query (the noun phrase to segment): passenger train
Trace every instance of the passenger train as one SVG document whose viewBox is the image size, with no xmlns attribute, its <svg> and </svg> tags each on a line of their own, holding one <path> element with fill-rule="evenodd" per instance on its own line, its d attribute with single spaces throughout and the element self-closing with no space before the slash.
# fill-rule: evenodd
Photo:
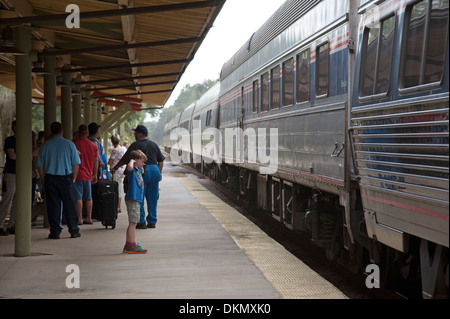
<svg viewBox="0 0 450 319">
<path fill-rule="evenodd" d="M 325 249 L 328 259 L 344 259 L 356 271 L 363 270 L 368 262 L 380 265 L 383 283 L 417 281 L 421 284 L 423 298 L 448 298 L 449 266 L 449 95 L 448 54 L 449 0 L 287 0 L 222 68 L 220 82 L 169 122 L 165 126 L 164 143 L 168 152 L 181 155 L 184 163 L 192 163 L 206 175 L 220 182 L 224 182 L 243 199 L 268 211 L 288 228 L 306 232 L 313 243 Z M 256 147 L 258 154 L 269 153 L 269 140 L 256 142 L 245 132 L 269 132 L 270 128 L 277 129 L 277 166 L 274 172 L 265 175 L 260 168 L 267 165 L 259 159 L 250 161 L 250 149 Z M 235 148 L 231 160 L 222 147 L 230 142 Z M 244 133 L 230 137 L 225 131 L 239 129 Z M 188 134 L 183 145 L 181 129 Z"/>
</svg>

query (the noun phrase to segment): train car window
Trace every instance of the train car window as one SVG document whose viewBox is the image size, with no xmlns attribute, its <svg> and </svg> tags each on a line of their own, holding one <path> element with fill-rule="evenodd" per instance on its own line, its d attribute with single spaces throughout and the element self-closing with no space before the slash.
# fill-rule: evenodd
<svg viewBox="0 0 450 319">
<path fill-rule="evenodd" d="M 449 16 L 449 1 L 440 0 L 438 1 L 434 0 L 432 3 L 429 22 L 429 28 L 427 41 L 425 67 L 424 76 L 424 83 L 440 82 L 443 76 L 446 54 L 446 49 L 448 46 L 448 38 Z"/>
<path fill-rule="evenodd" d="M 370 28 L 366 28 L 364 40 L 364 46 L 365 52 L 363 53 L 364 61 L 362 70 L 363 71 L 360 77 L 362 82 L 360 87 L 361 91 L 360 94 L 363 96 L 372 95 L 373 93 L 374 82 L 375 78 L 374 74 L 375 74 L 377 50 L 379 34 L 379 25 Z"/>
<path fill-rule="evenodd" d="M 206 116 L 206 125 L 208 128 L 211 124 L 211 110 L 208 110 Z"/>
<path fill-rule="evenodd" d="M 219 110 L 219 114 L 220 120 L 222 123 L 226 122 L 225 113 L 225 108 L 222 104 Z"/>
<path fill-rule="evenodd" d="M 194 129 L 194 127 L 195 129 L 197 124 L 198 126 L 198 122 L 197 123 L 194 121 L 202 121 L 201 120 L 200 115 L 196 117 L 195 117 L 192 122 L 191 124 L 192 126 L 191 130 L 193 131 Z M 194 123 L 196 123 L 195 126 Z M 200 126 L 201 128 L 201 123 Z"/>
<path fill-rule="evenodd" d="M 375 89 L 375 94 L 379 94 L 388 92 L 390 84 L 392 60 L 394 47 L 395 37 L 395 16 L 392 16 L 382 21 L 382 25 L 380 37 L 380 41 L 378 57 L 378 66 Z"/>
<path fill-rule="evenodd" d="M 392 16 L 388 18 L 381 21 L 381 22 L 366 28 L 364 34 L 363 42 L 362 65 L 360 77 L 360 96 L 368 96 L 378 94 L 387 93 L 390 85 L 392 59 L 394 46 L 395 16 Z"/>
<path fill-rule="evenodd" d="M 269 110 L 269 73 L 267 72 L 261 76 L 261 87 L 262 95 L 261 112 L 264 112 Z"/>
<path fill-rule="evenodd" d="M 310 97 L 310 50 L 308 49 L 297 55 L 297 83 L 296 94 L 298 103 L 309 101 Z"/>
<path fill-rule="evenodd" d="M 329 43 L 327 42 L 317 47 L 316 52 L 316 95 L 319 97 L 328 95 L 329 77 Z"/>
<path fill-rule="evenodd" d="M 259 93 L 258 80 L 255 80 L 253 83 L 253 113 L 257 113 L 259 109 Z"/>
<path fill-rule="evenodd" d="M 215 127 L 216 127 L 216 116 L 217 110 L 216 108 L 212 110 L 211 109 L 210 120 L 210 126 Z"/>
<path fill-rule="evenodd" d="M 271 101 L 270 108 L 272 109 L 279 108 L 280 106 L 280 68 L 281 67 L 277 66 L 275 68 L 271 69 Z"/>
<path fill-rule="evenodd" d="M 406 11 L 406 33 L 405 44 L 403 48 L 403 70 L 401 87 L 408 88 L 431 83 L 440 83 L 443 77 L 446 52 L 448 41 L 449 0 L 422 0 L 408 7 Z"/>
<path fill-rule="evenodd" d="M 282 105 L 284 106 L 291 105 L 293 104 L 294 92 L 294 59 L 292 58 L 283 63 L 282 80 Z"/>
<path fill-rule="evenodd" d="M 227 104 L 223 104 L 220 109 L 220 119 L 222 123 L 227 123 L 229 119 L 228 120 L 229 109 L 228 111 L 228 106 Z"/>
<path fill-rule="evenodd" d="M 405 60 L 405 66 L 403 76 L 403 81 L 404 87 L 412 87 L 421 84 L 421 69 L 423 49 L 423 43 L 425 38 L 424 34 L 427 9 L 427 1 L 421 1 L 410 8 L 409 15 L 410 15 L 407 30 L 406 49 Z"/>
</svg>

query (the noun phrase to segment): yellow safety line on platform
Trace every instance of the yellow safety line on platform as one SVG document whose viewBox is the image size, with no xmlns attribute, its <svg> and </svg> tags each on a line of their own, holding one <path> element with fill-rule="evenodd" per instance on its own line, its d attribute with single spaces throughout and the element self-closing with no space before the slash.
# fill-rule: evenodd
<svg viewBox="0 0 450 319">
<path fill-rule="evenodd" d="M 318 274 L 274 240 L 267 235 L 263 231 L 244 216 L 214 195 L 196 181 L 190 178 L 180 178 L 183 184 L 198 201 L 220 222 L 236 243 L 247 255 L 284 299 L 347 299 L 348 297 L 340 291 L 332 284 Z"/>
</svg>

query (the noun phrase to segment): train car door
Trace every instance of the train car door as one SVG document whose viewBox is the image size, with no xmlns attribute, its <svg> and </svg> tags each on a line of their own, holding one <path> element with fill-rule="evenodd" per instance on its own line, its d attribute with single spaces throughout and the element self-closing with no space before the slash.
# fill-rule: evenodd
<svg viewBox="0 0 450 319">
<path fill-rule="evenodd" d="M 244 128 L 244 120 L 245 112 L 244 95 L 244 87 L 241 87 L 241 100 L 240 111 L 238 114 L 238 128 L 240 128 L 243 132 Z"/>
<path fill-rule="evenodd" d="M 236 156 L 240 155 L 240 159 L 244 159 L 245 158 L 245 154 L 244 154 L 246 147 L 245 149 L 244 140 L 244 118 L 245 114 L 244 91 L 244 87 L 241 87 L 241 97 L 240 106 L 238 103 L 237 110 L 237 127 L 238 131 L 236 137 L 236 148 L 238 151 L 236 154 Z"/>
</svg>

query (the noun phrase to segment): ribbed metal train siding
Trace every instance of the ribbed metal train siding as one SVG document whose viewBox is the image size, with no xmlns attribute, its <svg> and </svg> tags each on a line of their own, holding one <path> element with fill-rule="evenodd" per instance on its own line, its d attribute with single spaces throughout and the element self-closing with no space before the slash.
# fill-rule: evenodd
<svg viewBox="0 0 450 319">
<path fill-rule="evenodd" d="M 352 115 L 354 146 L 363 202 L 366 209 L 377 213 L 377 221 L 412 234 L 421 234 L 424 238 L 449 247 L 449 187 L 448 183 L 449 173 L 449 124 L 448 95 L 446 97 L 411 103 L 401 102 L 389 103 L 370 108 L 354 109 Z"/>
</svg>

